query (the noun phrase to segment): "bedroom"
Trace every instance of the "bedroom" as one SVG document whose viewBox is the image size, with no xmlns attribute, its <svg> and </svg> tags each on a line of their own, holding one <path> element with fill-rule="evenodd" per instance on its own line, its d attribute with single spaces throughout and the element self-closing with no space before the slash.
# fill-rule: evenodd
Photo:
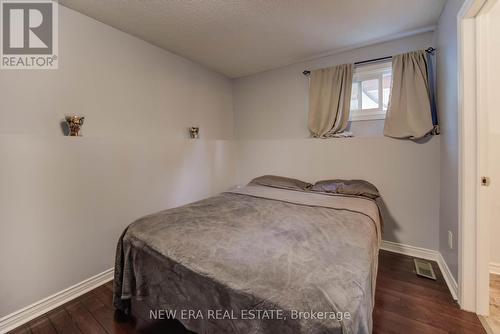
<svg viewBox="0 0 500 334">
<path fill-rule="evenodd" d="M 493 87 L 497 86 L 495 58 L 499 51 L 496 33 L 500 5 L 495 1 L 462 0 L 284 1 L 65 1 L 2 1 L 2 50 L 0 116 L 0 333 L 95 333 L 118 332 L 289 333 L 494 332 L 494 309 L 489 314 L 489 275 L 500 261 L 492 235 L 496 234 L 494 202 L 496 159 L 492 148 L 500 121 L 488 113 L 498 102 Z M 264 319 L 260 311 L 269 311 L 276 318 L 306 309 L 333 314 L 335 319 Z M 154 263 L 135 242 L 140 236 L 160 248 L 162 264 Z M 414 258 L 430 261 L 437 280 L 416 276 Z M 339 102 L 332 108 L 323 108 L 324 83 Z M 153 320 L 149 311 L 177 312 L 174 320 Z M 419 69 L 409 81 L 404 61 L 416 63 Z M 123 240 L 137 262 L 122 261 Z M 274 305 L 261 309 L 253 306 L 262 299 Z M 394 134 L 394 129 L 417 131 L 408 135 Z M 398 111 L 411 109 L 410 117 L 399 117 Z M 158 223 L 155 233 L 140 228 Z M 45 60 L 30 67 L 22 60 Z M 229 312 L 238 319 L 218 319 Z M 268 174 L 292 179 L 260 178 Z M 419 108 L 408 108 L 408 99 Z M 343 302 L 346 309 L 332 307 Z M 199 310 L 205 319 L 195 319 Z M 340 180 L 365 180 L 352 183 Z"/>
</svg>

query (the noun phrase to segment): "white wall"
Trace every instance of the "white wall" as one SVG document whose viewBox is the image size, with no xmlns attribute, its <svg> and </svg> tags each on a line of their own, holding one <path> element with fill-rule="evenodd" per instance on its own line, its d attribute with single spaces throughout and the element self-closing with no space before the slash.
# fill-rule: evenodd
<svg viewBox="0 0 500 334">
<path fill-rule="evenodd" d="M 382 134 L 383 121 L 353 122 L 353 130 L 358 138 L 324 140 L 310 139 L 307 127 L 308 95 L 308 80 L 301 74 L 304 69 L 311 69 L 381 57 L 433 46 L 433 33 L 426 33 L 366 47 L 300 64 L 290 66 L 235 80 L 234 86 L 235 134 L 238 139 L 238 182 L 245 183 L 255 176 L 271 173 L 301 178 L 311 181 L 329 178 L 364 178 L 371 181 L 381 190 L 385 204 L 384 212 L 385 220 L 384 239 L 435 250 L 439 249 L 439 154 L 440 138 L 436 137 L 429 141 L 421 143 L 384 138 Z"/>
<path fill-rule="evenodd" d="M 0 71 L 0 317 L 21 308 L 112 267 L 116 243 L 123 229 L 133 220 L 146 214 L 209 196 L 232 186 L 235 178 L 235 145 L 229 140 L 233 137 L 232 82 L 224 77 L 193 63 L 61 6 L 60 11 L 60 69 L 53 71 Z M 65 114 L 82 114 L 87 117 L 81 138 L 62 137 L 59 123 Z M 201 139 L 197 141 L 186 139 L 187 127 L 192 125 L 201 125 Z"/>
<path fill-rule="evenodd" d="M 265 174 L 274 174 L 298 178 L 311 182 L 324 179 L 339 178 L 352 178 L 365 179 L 377 185 L 382 196 L 381 207 L 384 223 L 384 240 L 392 241 L 436 250 L 438 246 L 439 188 L 439 140 L 437 136 L 425 144 L 380 137 L 378 138 L 358 138 L 323 140 L 319 139 L 240 140 L 237 147 L 239 157 L 238 164 L 238 179 L 240 184 L 245 184 L 254 177 Z"/>
<path fill-rule="evenodd" d="M 500 234 L 500 207 L 499 203 L 500 195 L 500 151 L 497 144 L 500 143 L 500 114 L 498 107 L 500 104 L 500 97 L 498 93 L 498 87 L 500 87 L 500 65 L 498 61 L 500 58 L 500 40 L 498 37 L 500 34 L 500 2 L 496 2 L 494 6 L 489 13 L 489 40 L 488 45 L 489 49 L 488 56 L 488 70 L 489 74 L 488 81 L 489 82 L 487 94 L 488 98 L 488 118 L 490 127 L 489 130 L 489 159 L 488 173 L 492 180 L 490 192 L 491 208 L 490 215 L 491 229 L 490 233 L 491 251 L 491 262 L 500 265 L 500 242 L 498 242 Z"/>
<path fill-rule="evenodd" d="M 271 139 L 294 138 L 306 138 L 310 136 L 307 127 L 308 99 L 308 79 L 301 73 L 305 69 L 313 69 L 393 55 L 410 51 L 426 48 L 433 45 L 433 33 L 429 32 L 384 43 L 374 45 L 317 59 L 313 61 L 301 63 L 234 80 L 235 134 L 238 139 Z M 351 129 L 356 135 L 369 137 L 382 136 L 383 130 L 383 121 L 359 121 L 352 123 Z"/>
<path fill-rule="evenodd" d="M 452 0 L 447 2 L 439 20 L 438 28 L 436 32 L 437 42 L 437 100 L 441 131 L 440 166 L 440 206 L 439 249 L 443 256 L 454 277 L 458 279 L 458 160 L 459 149 L 458 144 L 458 93 L 459 89 L 458 78 L 457 14 L 462 5 L 464 0 Z M 453 232 L 455 244 L 453 249 L 448 248 L 448 231 Z"/>
<path fill-rule="evenodd" d="M 500 212 L 500 206 L 499 202 L 500 196 L 500 151 L 496 148 L 500 140 L 500 132 L 496 131 L 497 132 L 490 132 L 489 138 L 490 148 L 488 153 L 489 157 L 488 162 L 489 175 L 492 181 L 490 187 L 491 188 L 489 192 L 490 196 L 490 210 L 489 214 L 490 222 L 490 262 L 494 264 L 498 267 L 500 267 L 500 244 L 499 240 L 500 236 Z"/>
<path fill-rule="evenodd" d="M 60 43 L 59 69 L 51 71 L 1 71 L 0 88 L 2 96 L 0 100 L 0 134 L 27 134 L 56 135 L 61 133 L 59 122 L 67 114 L 78 114 L 87 116 L 83 132 L 86 136 L 145 135 L 166 135 L 178 138 L 188 138 L 187 126 L 201 125 L 201 137 L 205 139 L 228 139 L 233 138 L 232 82 L 225 77 L 192 62 L 94 20 L 60 5 L 59 37 Z"/>
</svg>

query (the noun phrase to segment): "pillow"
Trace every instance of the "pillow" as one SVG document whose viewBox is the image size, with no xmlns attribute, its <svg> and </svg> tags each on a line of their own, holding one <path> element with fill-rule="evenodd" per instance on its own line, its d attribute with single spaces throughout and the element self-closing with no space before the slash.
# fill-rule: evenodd
<svg viewBox="0 0 500 334">
<path fill-rule="evenodd" d="M 311 189 L 311 191 L 320 192 L 342 194 L 347 195 L 362 196 L 374 199 L 380 196 L 380 195 L 377 189 L 374 185 L 367 181 L 361 180 L 343 180 L 337 179 L 335 180 L 325 180 L 316 182 Z"/>
<path fill-rule="evenodd" d="M 295 190 L 300 190 L 302 191 L 307 190 L 313 185 L 296 179 L 278 176 L 268 175 L 264 175 L 266 176 L 261 176 L 256 178 L 252 180 L 249 184 L 255 184 L 263 186 L 267 186 L 271 187 L 288 189 Z"/>
</svg>

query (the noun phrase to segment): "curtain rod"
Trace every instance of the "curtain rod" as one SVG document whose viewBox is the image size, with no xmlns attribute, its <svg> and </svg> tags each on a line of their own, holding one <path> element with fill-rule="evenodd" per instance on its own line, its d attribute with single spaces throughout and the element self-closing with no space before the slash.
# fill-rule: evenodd
<svg viewBox="0 0 500 334">
<path fill-rule="evenodd" d="M 385 56 L 387 57 L 376 58 L 368 60 L 356 62 L 355 61 L 354 65 L 359 65 L 369 63 L 376 62 L 384 60 L 387 60 L 392 58 L 392 56 Z M 436 49 L 432 47 L 430 47 L 425 50 L 425 51 L 430 54 L 433 54 Z M 311 72 L 310 70 L 305 70 L 301 73 L 306 76 L 309 76 Z"/>
</svg>

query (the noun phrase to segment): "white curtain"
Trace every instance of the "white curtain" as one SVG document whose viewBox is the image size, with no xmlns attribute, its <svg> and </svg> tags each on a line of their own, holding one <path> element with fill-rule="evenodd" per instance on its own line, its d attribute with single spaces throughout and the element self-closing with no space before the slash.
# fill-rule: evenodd
<svg viewBox="0 0 500 334">
<path fill-rule="evenodd" d="M 391 95 L 384 127 L 384 135 L 389 137 L 400 138 L 418 139 L 423 137 L 430 133 L 433 129 L 433 125 L 431 109 L 431 101 L 429 93 L 428 71 L 427 60 L 425 51 L 417 51 L 398 55 L 393 57 L 392 64 L 392 73 L 393 79 L 391 91 Z"/>
<path fill-rule="evenodd" d="M 345 64 L 323 69 L 315 70 L 311 72 L 309 93 L 309 114 L 308 127 L 313 137 L 325 138 L 332 137 L 344 131 L 348 125 L 353 74 L 353 64 Z"/>
</svg>

